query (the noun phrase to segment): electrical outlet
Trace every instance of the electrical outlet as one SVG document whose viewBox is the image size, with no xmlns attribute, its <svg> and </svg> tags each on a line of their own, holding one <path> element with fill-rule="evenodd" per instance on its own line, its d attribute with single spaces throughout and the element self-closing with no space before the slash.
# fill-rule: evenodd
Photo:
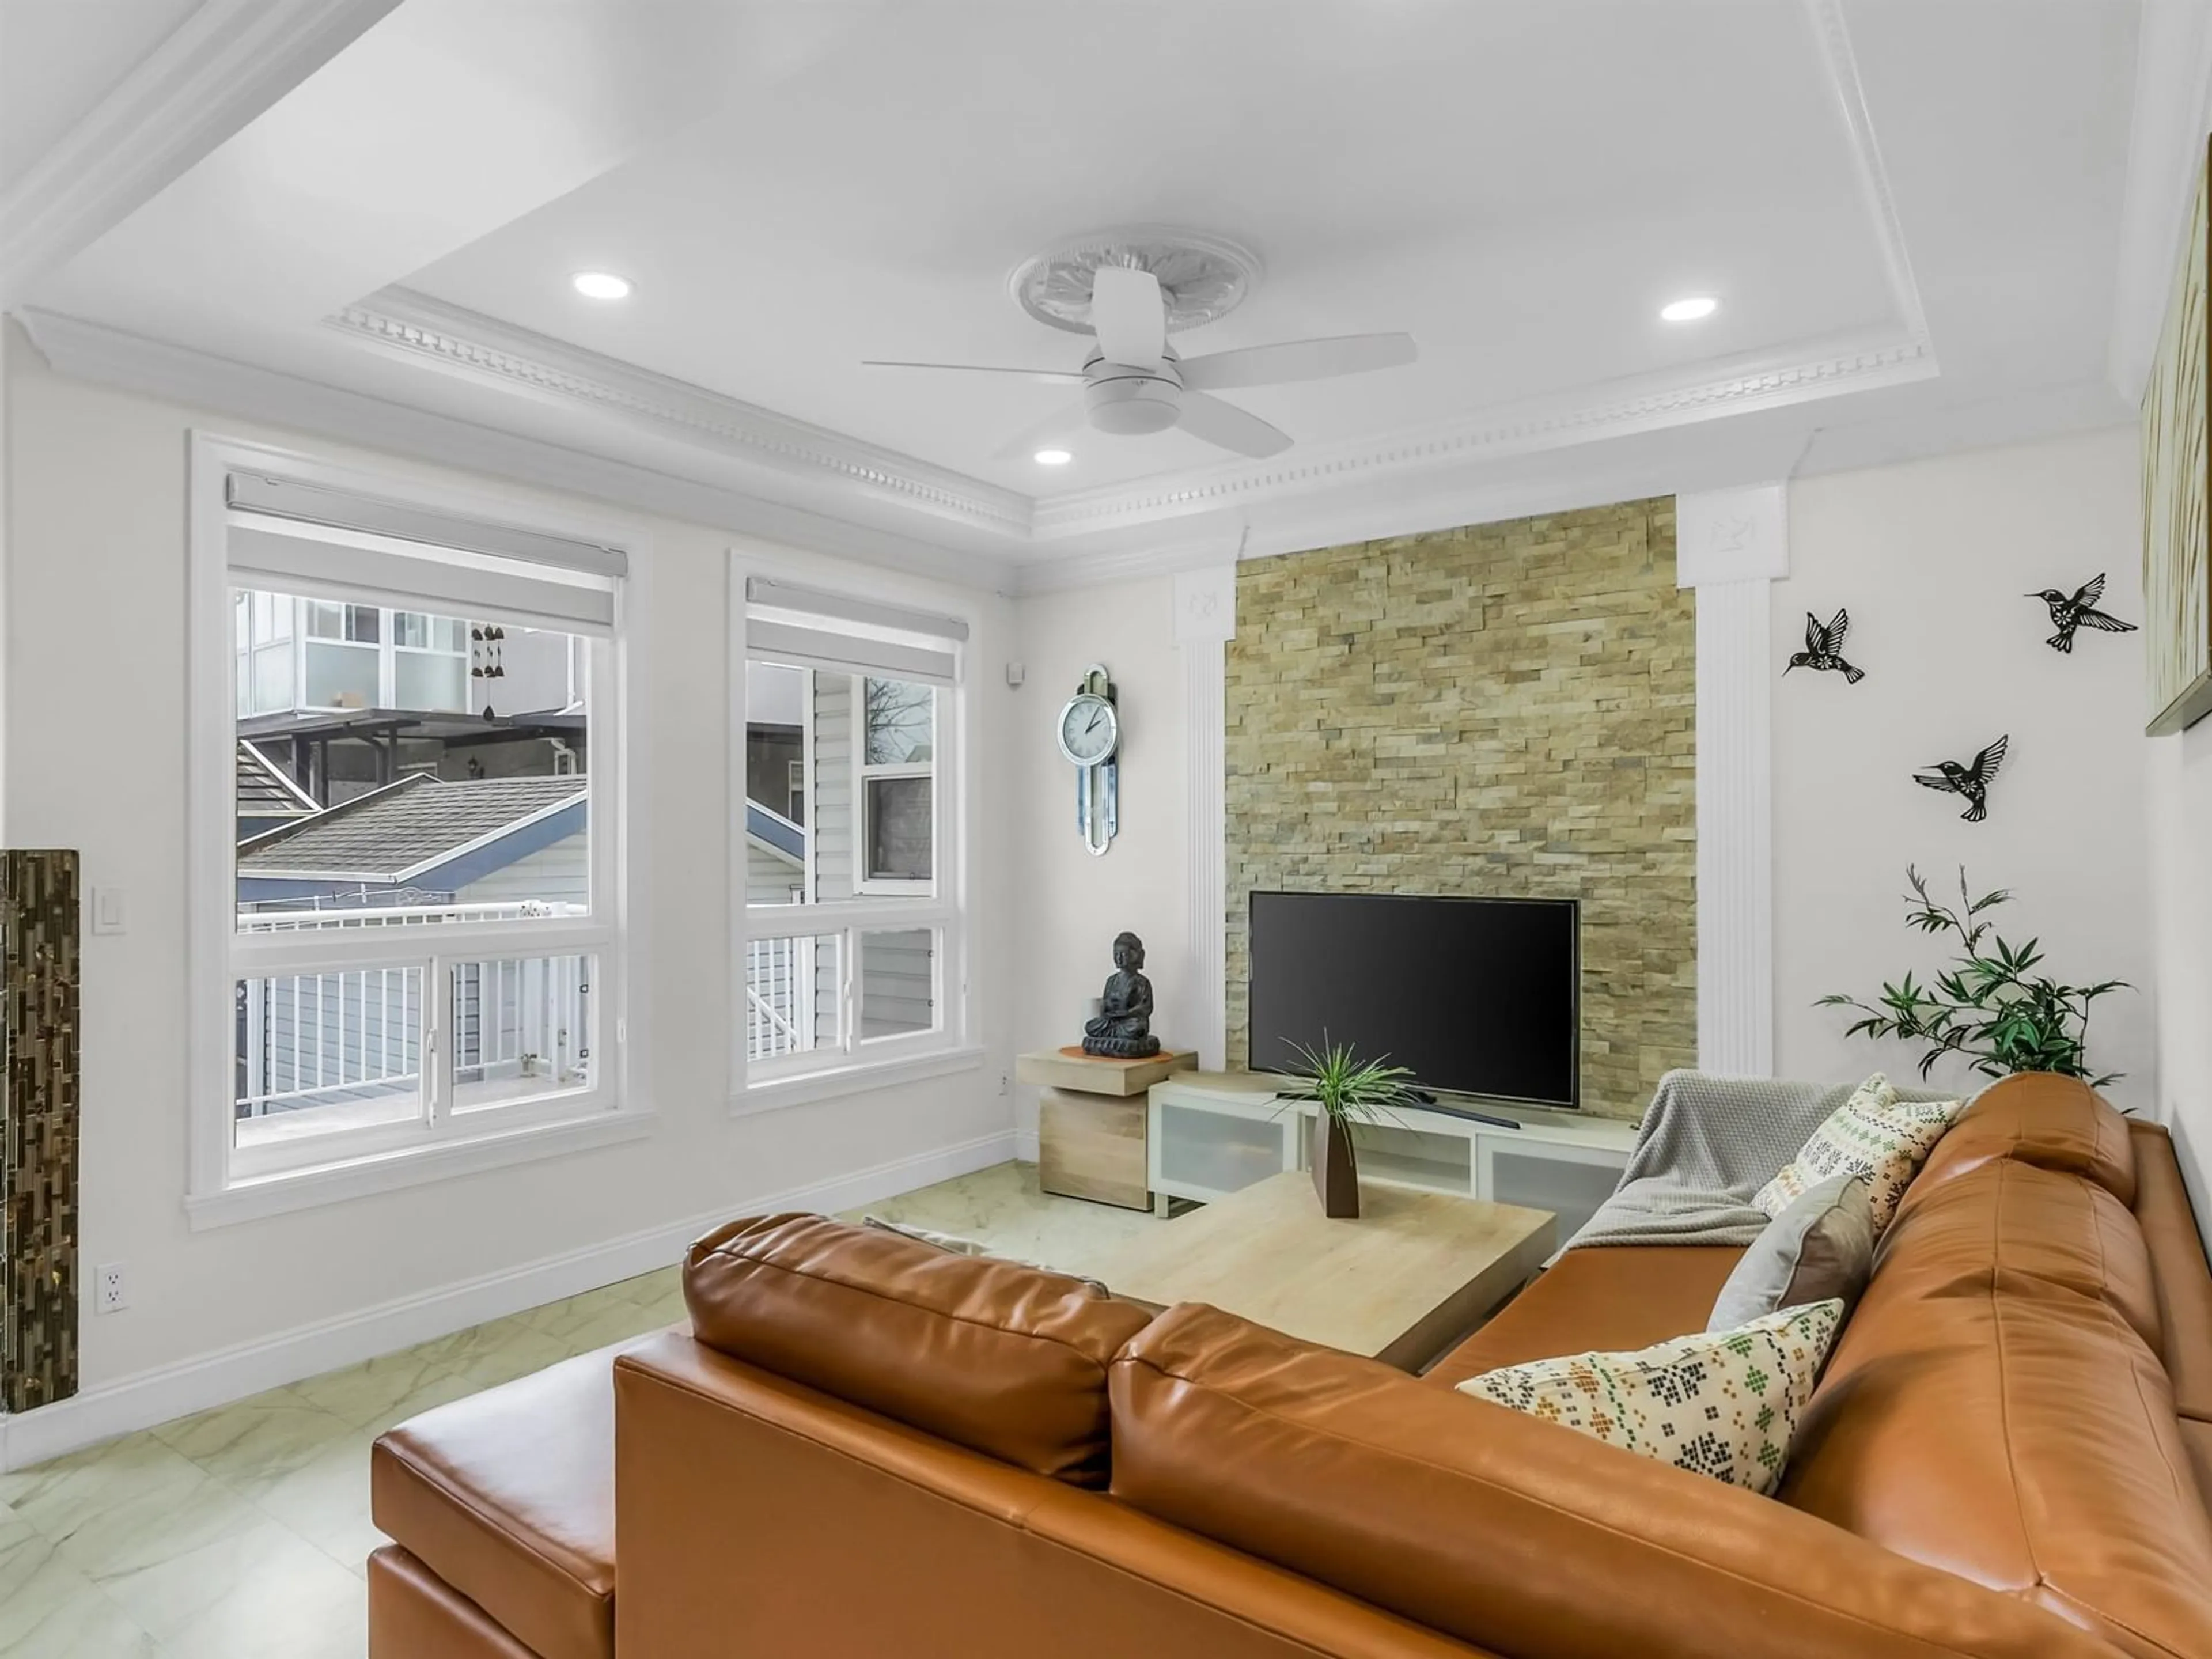
<svg viewBox="0 0 2212 1659">
<path fill-rule="evenodd" d="M 100 1265 L 96 1270 L 96 1312 L 104 1315 L 125 1310 L 129 1306 L 124 1265 L 119 1263 Z"/>
<path fill-rule="evenodd" d="M 1011 1092 L 1012 1080 L 1010 1073 L 1002 1072 L 998 1081 L 998 1094 L 1001 1097 L 1008 1096 Z"/>
</svg>

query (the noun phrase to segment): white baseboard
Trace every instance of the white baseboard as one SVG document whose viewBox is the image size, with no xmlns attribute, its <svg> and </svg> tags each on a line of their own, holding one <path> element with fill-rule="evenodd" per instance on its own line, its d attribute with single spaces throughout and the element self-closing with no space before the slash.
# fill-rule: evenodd
<svg viewBox="0 0 2212 1659">
<path fill-rule="evenodd" d="M 788 1209 L 837 1212 L 1036 1152 L 1018 1153 L 1017 1133 L 1008 1129 L 777 1194 L 745 1198 L 631 1235 L 383 1304 L 105 1384 L 31 1413 L 0 1417 L 0 1472 L 26 1468 L 76 1449 L 668 1266 L 700 1235 L 733 1217 Z"/>
<path fill-rule="evenodd" d="M 1018 1129 L 1012 1132 L 1014 1147 L 1013 1157 L 1018 1161 L 1034 1164 L 1039 1160 L 1039 1135 L 1037 1130 L 1033 1128 L 1025 1130 Z"/>
</svg>

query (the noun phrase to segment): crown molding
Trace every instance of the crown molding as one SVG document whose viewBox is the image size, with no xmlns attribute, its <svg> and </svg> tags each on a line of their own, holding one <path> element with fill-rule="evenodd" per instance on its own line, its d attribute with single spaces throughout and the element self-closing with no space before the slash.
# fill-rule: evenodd
<svg viewBox="0 0 2212 1659">
<path fill-rule="evenodd" d="M 76 254 L 147 202 L 393 9 L 399 0 L 205 0 L 90 110 L 0 198 L 0 303 Z"/>
<path fill-rule="evenodd" d="M 1303 446 L 1271 462 L 1244 462 L 1036 500 L 537 333 L 396 287 L 325 319 L 326 328 L 387 356 L 603 419 L 623 420 L 793 478 L 832 482 L 844 490 L 1005 538 L 1018 548 L 1334 489 L 1378 477 L 1450 474 L 1472 465 L 1933 377 L 1938 370 L 1928 342 L 1894 331 L 1818 345 L 1799 355 L 1747 357 L 1702 375 L 1651 377 L 1581 394 L 1526 400 L 1456 421 L 1329 446 Z"/>
<path fill-rule="evenodd" d="M 1880 252 L 1893 307 L 1908 339 L 1925 347 L 1929 340 L 1928 325 L 1887 169 L 1874 129 L 1844 11 L 1844 0 L 1804 0 L 1805 9 L 1845 130 L 1863 197 Z"/>
<path fill-rule="evenodd" d="M 33 343 L 56 372 L 197 409 L 216 411 L 563 493 L 968 587 L 1012 592 L 1017 572 L 1009 559 L 949 548 L 923 539 L 776 502 L 723 484 L 686 477 L 428 411 L 50 313 L 30 310 L 18 315 Z"/>
<path fill-rule="evenodd" d="M 1299 446 L 1277 461 L 1232 464 L 1209 471 L 1054 496 L 1036 504 L 1032 535 L 1039 543 L 1300 495 L 1375 478 L 1443 470 L 1631 435 L 1697 422 L 1933 378 L 1940 371 L 1926 340 L 1891 334 L 1844 343 L 1814 356 L 1698 380 L 1658 378 L 1619 384 L 1597 400 L 1544 399 L 1504 406 L 1474 417 L 1334 446 Z"/>
<path fill-rule="evenodd" d="M 1023 495 L 888 450 L 407 290 L 394 286 L 326 319 L 324 325 L 372 349 L 509 391 L 668 431 L 783 474 L 831 481 L 842 488 L 978 530 L 1026 539 L 1031 503 Z"/>
</svg>

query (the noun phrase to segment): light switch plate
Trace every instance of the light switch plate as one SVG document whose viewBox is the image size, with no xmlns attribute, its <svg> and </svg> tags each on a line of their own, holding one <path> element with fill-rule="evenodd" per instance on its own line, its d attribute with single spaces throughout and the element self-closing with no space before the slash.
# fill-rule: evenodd
<svg viewBox="0 0 2212 1659">
<path fill-rule="evenodd" d="M 125 893 L 122 888 L 112 886 L 101 886 L 92 889 L 92 906 L 91 931 L 96 935 L 119 935 L 127 932 Z"/>
</svg>

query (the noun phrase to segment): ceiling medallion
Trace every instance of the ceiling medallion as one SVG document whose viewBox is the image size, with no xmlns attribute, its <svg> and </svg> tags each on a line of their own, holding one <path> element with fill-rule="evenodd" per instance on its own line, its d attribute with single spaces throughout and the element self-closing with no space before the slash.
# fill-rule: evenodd
<svg viewBox="0 0 2212 1659">
<path fill-rule="evenodd" d="M 1257 254 L 1237 242 L 1207 234 L 1157 224 L 1112 228 L 1064 241 L 1024 261 L 1009 276 L 1009 293 L 1029 315 L 1048 326 L 1079 334 L 1091 334 L 1091 297 L 1093 273 L 1102 264 L 1129 265 L 1149 271 L 1158 280 L 1166 307 L 1166 328 L 1172 333 L 1219 320 L 1242 303 L 1257 285 L 1262 270 Z"/>
</svg>

